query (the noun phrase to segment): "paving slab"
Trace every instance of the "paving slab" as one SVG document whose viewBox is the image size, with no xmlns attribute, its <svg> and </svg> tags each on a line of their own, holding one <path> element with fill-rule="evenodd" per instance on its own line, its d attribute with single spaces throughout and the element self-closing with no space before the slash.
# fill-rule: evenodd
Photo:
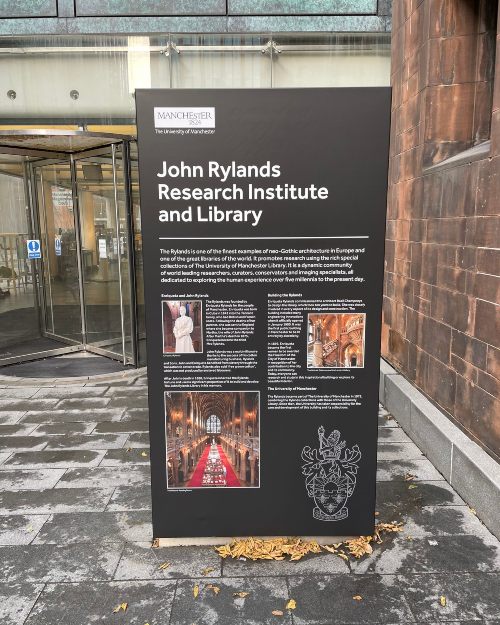
<svg viewBox="0 0 500 625">
<path fill-rule="evenodd" d="M 118 435 L 114 434 L 103 435 L 99 434 L 97 435 L 75 434 L 73 435 L 68 435 L 54 436 L 48 439 L 46 449 L 67 449 L 98 450 L 119 449 L 123 447 L 127 439 L 127 434 Z"/>
<path fill-rule="evenodd" d="M 10 470 L 2 469 L 0 472 L 0 490 L 16 491 L 17 490 L 40 490 L 53 488 L 65 472 L 65 469 L 20 469 Z"/>
<path fill-rule="evenodd" d="M 128 420 L 104 422 L 97 423 L 94 433 L 117 433 L 122 432 L 126 433 L 143 432 L 148 431 L 148 423 L 142 420 L 134 419 Z"/>
<path fill-rule="evenodd" d="M 67 545 L 46 545 L 10 546 L 0 547 L 0 560 L 2 564 L 0 571 L 0 580 L 12 582 L 66 582 L 106 580 L 111 579 L 119 561 L 122 549 L 122 545 L 111 543 L 99 543 L 91 544 L 82 543 Z"/>
<path fill-rule="evenodd" d="M 147 425 L 149 424 L 149 412 L 147 408 L 141 409 L 126 409 L 123 415 L 122 420 L 123 421 L 137 420 L 142 422 Z"/>
<path fill-rule="evenodd" d="M 399 536 L 392 541 L 386 541 L 375 549 L 373 557 L 351 563 L 351 570 L 356 573 L 378 573 L 382 574 L 411 573 L 500 571 L 500 549 L 498 541 L 472 535 L 446 536 L 441 535 L 433 538 L 415 538 L 411 540 L 404 536 Z"/>
<path fill-rule="evenodd" d="M 5 461 L 12 455 L 12 452 L 8 451 L 3 451 L 5 452 L 0 452 L 0 465 L 4 465 Z"/>
<path fill-rule="evenodd" d="M 95 429 L 96 423 L 94 422 L 85 423 L 79 422 L 70 422 L 66 423 L 51 423 L 38 425 L 31 433 L 32 436 L 47 435 L 62 435 L 85 434 L 89 434 Z M 24 427 L 32 427 L 32 425 L 25 424 L 27 425 Z"/>
<path fill-rule="evenodd" d="M 223 560 L 223 575 L 228 577 L 249 576 L 253 577 L 270 576 L 278 576 L 282 575 L 291 576 L 312 574 L 313 575 L 335 574 L 342 573 L 346 574 L 350 572 L 348 564 L 343 560 L 337 556 L 327 553 L 323 553 L 320 555 L 305 556 L 301 561 L 245 561 L 230 559 Z"/>
<path fill-rule="evenodd" d="M 220 577 L 222 569 L 222 563 L 220 558 L 213 548 L 201 547 L 191 547 L 189 550 L 184 547 L 163 547 L 152 550 L 159 564 L 168 562 L 169 566 L 163 572 L 167 578 L 198 578 L 201 576 Z"/>
<path fill-rule="evenodd" d="M 27 405 L 29 405 L 31 410 L 49 410 L 55 406 L 59 400 L 55 398 L 42 398 L 38 399 L 34 398 L 30 399 L 29 402 L 25 399 L 13 398 L 0 398 L 0 411 L 18 411 L 25 410 Z"/>
<path fill-rule="evenodd" d="M 49 515 L 13 515 L 11 516 L 0 516 L 0 545 L 26 545 L 31 543 L 35 538 L 40 529 L 49 517 Z"/>
<path fill-rule="evenodd" d="M 292 621 L 290 611 L 285 610 L 285 606 L 289 598 L 286 579 L 282 577 L 260 578 L 201 578 L 193 580 L 183 580 L 178 582 L 176 593 L 171 614 L 170 625 L 190 625 L 195 623 L 210 625 L 276 625 L 276 623 L 291 625 Z M 285 615 L 279 618 L 272 615 L 272 610 L 283 610 Z M 250 594 L 244 598 L 234 597 L 234 593 L 245 591 Z M 193 589 L 196 583 L 200 590 L 198 597 L 194 600 Z M 217 586 L 221 591 L 217 594 L 206 586 L 210 584 Z"/>
<path fill-rule="evenodd" d="M 413 443 L 388 443 L 382 442 L 378 444 L 377 456 L 379 460 L 411 460 L 423 458 L 423 455 L 419 448 Z"/>
<path fill-rule="evenodd" d="M 442 535 L 461 535 L 468 534 L 483 537 L 488 540 L 494 539 L 492 535 L 489 531 L 479 520 L 468 506 L 432 506 L 411 510 L 407 510 L 404 516 L 404 530 L 403 535 L 411 536 L 415 538 L 420 537 L 434 537 Z"/>
<path fill-rule="evenodd" d="M 111 386 L 105 391 L 105 395 L 118 398 L 119 397 L 138 397 L 142 396 L 147 398 L 147 389 L 139 389 L 135 386 L 121 386 Z"/>
<path fill-rule="evenodd" d="M 399 582 L 404 589 L 405 596 L 417 621 L 426 623 L 431 622 L 462 621 L 478 619 L 497 619 L 500 614 L 500 576 L 499 572 L 489 573 L 464 573 L 456 574 L 445 572 L 446 573 L 423 575 L 407 575 L 399 577 Z M 446 606 L 442 606 L 440 602 L 440 596 L 446 597 Z"/>
<path fill-rule="evenodd" d="M 414 619 L 409 606 L 404 597 L 403 589 L 394 576 L 373 575 L 340 575 L 293 577 L 289 578 L 290 594 L 297 602 L 297 607 L 293 614 L 294 624 L 299 625 L 320 625 L 355 624 L 372 625 L 376 623 L 412 623 Z M 355 596 L 362 596 L 361 600 L 354 599 Z"/>
<path fill-rule="evenodd" d="M 44 388 L 38 389 L 36 393 L 36 398 L 62 398 L 66 399 L 73 398 L 83 398 L 104 396 L 108 388 L 104 386 L 98 387 L 86 386 L 76 386 L 68 387 L 68 386 Z"/>
<path fill-rule="evenodd" d="M 84 395 L 83 397 L 64 399 L 59 400 L 56 406 L 58 410 L 86 410 L 94 408 L 107 408 L 110 402 L 110 398 L 106 397 L 88 397 Z"/>
<path fill-rule="evenodd" d="M 404 481 L 408 474 L 415 476 L 414 481 L 444 481 L 443 477 L 426 457 L 418 459 L 408 460 L 397 459 L 389 460 L 380 459 L 377 463 L 377 481 Z"/>
<path fill-rule="evenodd" d="M 100 511 L 104 510 L 114 490 L 103 488 L 65 488 L 63 489 L 52 489 L 36 491 L 26 490 L 7 492 L 0 492 L 0 514 L 44 514 L 74 512 Z"/>
<path fill-rule="evenodd" d="M 397 422 L 396 421 L 393 416 L 386 412 L 387 413 L 381 415 L 379 412 L 378 421 L 378 426 L 381 427 L 395 427 L 393 428 L 399 427 Z"/>
<path fill-rule="evenodd" d="M 22 387 L 7 387 L 3 389 L 1 393 L 2 399 L 28 399 L 38 394 L 39 387 L 34 387 L 24 386 Z"/>
<path fill-rule="evenodd" d="M 149 485 L 135 486 L 131 486 L 117 487 L 114 491 L 106 508 L 107 511 L 151 510 L 151 489 Z"/>
<path fill-rule="evenodd" d="M 56 486 L 58 488 L 84 488 L 103 487 L 108 488 L 122 486 L 131 486 L 141 484 L 149 489 L 150 481 L 150 471 L 149 466 L 142 466 L 136 465 L 125 468 L 121 467 L 107 467 L 68 469 Z"/>
<path fill-rule="evenodd" d="M 18 451 L 37 450 L 41 450 L 45 448 L 47 444 L 47 439 L 40 437 L 22 436 L 12 435 L 8 436 L 0 437 L 0 451 Z"/>
<path fill-rule="evenodd" d="M 151 546 L 151 541 L 125 544 L 120 561 L 114 575 L 114 580 L 152 580 L 165 579 L 166 576 L 160 566 L 161 562 L 158 561 Z"/>
<path fill-rule="evenodd" d="M 46 451 L 30 451 L 14 453 L 11 456 L 4 464 L 5 467 L 11 467 L 15 466 L 20 469 L 37 468 L 61 468 L 92 467 L 98 465 L 102 459 L 105 453 L 104 451 L 80 450 L 48 450 Z"/>
<path fill-rule="evenodd" d="M 124 409 L 110 409 L 98 408 L 81 410 L 75 409 L 56 409 L 48 411 L 33 410 L 30 403 L 30 410 L 23 415 L 20 419 L 22 423 L 31 423 L 44 424 L 48 423 L 89 422 L 119 421 L 124 413 Z"/>
<path fill-rule="evenodd" d="M 25 625 L 89 625 L 93 623 L 103 623 L 107 625 L 146 625 L 164 625 L 168 624 L 175 590 L 175 582 L 162 580 L 153 582 L 132 582 L 48 584 L 39 598 Z M 125 601 L 128 605 L 127 612 L 114 614 L 113 609 Z"/>
<path fill-rule="evenodd" d="M 150 445 L 149 432 L 142 433 L 134 433 L 130 434 L 127 440 L 127 447 L 138 448 L 142 447 L 149 448 Z"/>
<path fill-rule="evenodd" d="M 125 449 L 112 449 L 107 451 L 99 466 L 118 466 L 140 464 L 149 464 L 150 455 L 149 452 L 149 447 L 144 448 L 137 447 L 136 449 L 129 445 L 129 441 L 127 441 Z"/>
<path fill-rule="evenodd" d="M 400 427 L 378 427 L 378 438 L 379 442 L 385 442 L 412 443 L 412 441 Z"/>
<path fill-rule="evenodd" d="M 0 622 L 3 625 L 21 625 L 25 621 L 43 589 L 43 584 L 32 584 L 24 583 L 20 584 L 6 583 L 0 584 Z"/>
<path fill-rule="evenodd" d="M 376 486 L 377 490 L 377 497 L 376 508 L 379 513 L 379 520 L 387 522 L 394 520 L 401 520 L 401 516 L 405 517 L 412 514 L 416 510 L 429 506 L 465 506 L 465 503 L 451 487 L 448 483 L 443 481 L 435 482 L 417 482 L 393 481 L 391 482 L 378 482 Z"/>
<path fill-rule="evenodd" d="M 135 408 L 143 409 L 148 407 L 147 394 L 138 392 L 134 395 L 122 396 L 118 396 L 116 395 L 110 398 L 109 407 L 114 407 L 130 409 Z"/>
<path fill-rule="evenodd" d="M 4 425 L 9 424 L 15 424 L 19 422 L 22 417 L 26 414 L 27 410 L 19 410 L 15 411 L 11 410 L 0 410 L 0 424 Z"/>
<path fill-rule="evenodd" d="M 15 436 L 26 435 L 31 434 L 34 430 L 36 426 L 33 424 L 0 424 L 0 438 L 6 436 Z"/>
<path fill-rule="evenodd" d="M 114 542 L 118 543 L 133 542 L 152 542 L 152 532 L 151 515 L 149 511 L 130 511 L 126 512 L 100 512 L 52 514 L 34 540 L 34 544 L 67 544 L 87 542 Z"/>
</svg>

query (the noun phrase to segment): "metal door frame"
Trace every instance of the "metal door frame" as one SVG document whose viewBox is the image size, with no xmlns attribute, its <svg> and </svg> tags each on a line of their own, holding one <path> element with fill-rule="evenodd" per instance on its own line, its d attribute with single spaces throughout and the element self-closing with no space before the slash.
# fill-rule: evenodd
<svg viewBox="0 0 500 625">
<path fill-rule="evenodd" d="M 70 167 L 78 274 L 82 339 L 81 344 L 47 331 L 45 326 L 46 312 L 44 293 L 43 259 L 32 259 L 34 300 L 35 306 L 38 312 L 41 334 L 67 344 L 59 348 L 5 358 L 0 361 L 0 367 L 79 351 L 86 351 L 105 356 L 136 368 L 138 361 L 138 330 L 135 267 L 134 223 L 132 211 L 129 144 L 132 139 L 124 138 L 95 148 L 70 153 L 54 151 L 5 146 L 0 146 L 0 152 L 32 157 L 32 161 L 26 161 L 24 167 L 24 177 L 25 197 L 28 209 L 28 227 L 31 238 L 41 239 L 40 216 L 36 179 L 36 168 L 51 164 L 68 163 Z M 118 263 L 119 281 L 122 351 L 121 355 L 88 343 L 86 327 L 81 236 L 81 217 L 78 199 L 78 185 L 76 173 L 77 161 L 85 158 L 102 156 L 110 159 L 112 163 L 116 228 L 119 249 L 120 228 L 116 160 L 117 144 L 122 148 L 123 186 L 125 202 L 125 222 L 127 229 L 125 239 L 128 246 L 128 272 L 130 302 L 123 301 L 121 258 Z M 130 309 L 130 329 L 131 357 L 126 354 L 125 320 L 124 311 L 127 304 Z"/>
</svg>

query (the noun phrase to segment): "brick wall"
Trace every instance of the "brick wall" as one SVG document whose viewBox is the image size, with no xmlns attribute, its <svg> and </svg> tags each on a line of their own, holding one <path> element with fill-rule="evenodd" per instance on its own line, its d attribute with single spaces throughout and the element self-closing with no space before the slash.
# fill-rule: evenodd
<svg viewBox="0 0 500 625">
<path fill-rule="evenodd" d="M 496 29 L 498 3 L 484 0 L 401 0 L 393 6 L 392 76 L 393 100 L 383 316 L 382 354 L 422 390 L 454 420 L 494 456 L 500 457 L 500 306 L 500 237 L 499 218 L 500 192 L 500 42 Z M 495 67 L 495 42 L 498 62 Z"/>
</svg>

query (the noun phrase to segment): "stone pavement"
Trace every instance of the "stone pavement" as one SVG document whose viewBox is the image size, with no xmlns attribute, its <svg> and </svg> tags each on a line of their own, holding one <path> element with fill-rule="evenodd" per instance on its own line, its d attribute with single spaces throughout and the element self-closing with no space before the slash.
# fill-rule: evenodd
<svg viewBox="0 0 500 625">
<path fill-rule="evenodd" d="M 13 385 L 0 387 L 0 625 L 86 625 L 97 623 L 124 625 L 241 625 L 282 623 L 300 625 L 447 623 L 451 624 L 500 624 L 500 544 L 382 408 L 379 417 L 378 521 L 405 521 L 405 531 L 375 547 L 372 557 L 349 564 L 331 554 L 314 555 L 297 562 L 265 562 L 221 561 L 210 547 L 151 548 L 148 430 L 145 376 L 134 375 L 100 382 L 45 382 L 45 386 Z M 296 599 L 297 609 L 275 617 L 272 610 L 283 609 L 288 598 Z M 126 612 L 113 613 L 114 608 L 125 601 L 129 606 Z M 218 595 L 205 587 L 210 581 L 222 589 Z M 200 597 L 193 598 L 193 585 L 200 584 Z M 413 482 L 404 481 L 407 472 L 417 476 Z M 202 577 L 202 569 L 213 567 L 209 577 Z M 233 597 L 239 591 L 250 592 L 246 598 Z M 164 570 L 158 566 L 167 559 L 171 566 Z M 446 596 L 446 606 L 440 605 L 440 596 Z"/>
</svg>

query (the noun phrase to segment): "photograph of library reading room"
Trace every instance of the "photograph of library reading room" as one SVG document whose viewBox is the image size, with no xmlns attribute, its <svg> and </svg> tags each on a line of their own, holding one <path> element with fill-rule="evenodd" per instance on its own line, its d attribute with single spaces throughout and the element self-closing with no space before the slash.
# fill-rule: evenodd
<svg viewBox="0 0 500 625">
<path fill-rule="evenodd" d="M 308 313 L 307 364 L 307 368 L 362 368 L 364 364 L 365 318 L 365 314 L 322 313 L 318 314 Z"/>
<path fill-rule="evenodd" d="M 176 353 L 201 353 L 203 350 L 202 331 L 202 301 L 171 301 L 163 300 L 162 305 L 163 333 L 163 354 Z"/>
<path fill-rule="evenodd" d="M 260 487 L 259 403 L 259 392 L 225 392 L 180 391 L 165 393 L 167 489 L 190 488 L 223 488 Z"/>
</svg>

